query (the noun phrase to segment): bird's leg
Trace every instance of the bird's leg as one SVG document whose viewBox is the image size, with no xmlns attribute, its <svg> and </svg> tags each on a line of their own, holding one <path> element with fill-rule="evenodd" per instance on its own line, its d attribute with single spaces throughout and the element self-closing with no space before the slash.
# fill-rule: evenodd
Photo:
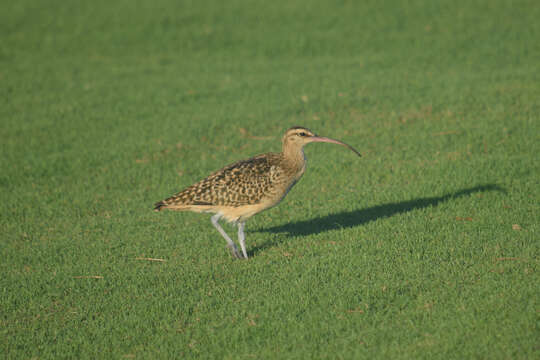
<svg viewBox="0 0 540 360">
<path fill-rule="evenodd" d="M 211 221 L 213 225 L 224 238 L 227 242 L 227 246 L 230 250 L 233 257 L 238 258 L 242 258 L 242 257 L 239 252 L 236 245 L 223 229 L 218 222 L 218 220 L 223 216 L 219 213 L 211 217 Z"/>
<path fill-rule="evenodd" d="M 245 259 L 249 258 L 248 257 L 246 250 L 245 241 L 244 227 L 245 223 L 243 222 L 239 222 L 238 225 L 238 239 Z"/>
</svg>

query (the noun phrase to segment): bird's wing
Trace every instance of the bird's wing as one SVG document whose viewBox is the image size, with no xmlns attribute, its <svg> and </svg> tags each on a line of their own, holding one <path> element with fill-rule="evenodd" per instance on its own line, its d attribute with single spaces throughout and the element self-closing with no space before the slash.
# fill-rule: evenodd
<svg viewBox="0 0 540 360">
<path fill-rule="evenodd" d="M 173 205 L 176 206 L 182 205 L 223 206 L 238 206 L 256 204 L 272 189 L 272 180 L 275 176 L 276 171 L 275 158 L 279 154 L 264 154 L 229 165 L 213 173 L 206 178 L 196 183 L 171 197 L 156 204 L 156 207 Z"/>
</svg>

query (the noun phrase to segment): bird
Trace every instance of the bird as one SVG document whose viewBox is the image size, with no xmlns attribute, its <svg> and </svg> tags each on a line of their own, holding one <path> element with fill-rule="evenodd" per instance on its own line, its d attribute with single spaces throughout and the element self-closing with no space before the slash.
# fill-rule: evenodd
<svg viewBox="0 0 540 360">
<path fill-rule="evenodd" d="M 352 150 L 356 155 L 361 156 L 358 151 L 346 143 L 330 138 L 318 136 L 306 127 L 295 126 L 288 129 L 282 137 L 282 151 L 278 153 L 266 153 L 233 163 L 218 170 L 198 182 L 171 196 L 154 204 L 154 211 L 164 210 L 189 211 L 214 214 L 211 218 L 211 223 L 227 242 L 227 247 L 234 259 L 248 259 L 245 241 L 245 222 L 254 215 L 278 205 L 303 175 L 306 168 L 306 159 L 303 149 L 305 145 L 314 142 L 320 142 L 337 144 Z M 241 253 L 234 242 L 219 224 L 221 218 L 238 227 L 238 241 L 241 248 Z"/>
</svg>

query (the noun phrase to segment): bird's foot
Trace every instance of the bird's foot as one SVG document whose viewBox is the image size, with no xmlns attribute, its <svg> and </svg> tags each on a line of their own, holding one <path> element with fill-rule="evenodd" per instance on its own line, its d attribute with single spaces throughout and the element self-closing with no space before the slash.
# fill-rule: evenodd
<svg viewBox="0 0 540 360">
<path fill-rule="evenodd" d="M 233 258 L 240 259 L 244 259 L 243 255 L 239 252 L 237 246 L 233 244 L 234 245 L 228 245 L 226 246 L 229 250 Z"/>
</svg>

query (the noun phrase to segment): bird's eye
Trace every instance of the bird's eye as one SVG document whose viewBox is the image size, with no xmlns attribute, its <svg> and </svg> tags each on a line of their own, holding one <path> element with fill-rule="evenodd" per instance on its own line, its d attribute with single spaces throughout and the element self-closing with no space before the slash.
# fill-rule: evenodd
<svg viewBox="0 0 540 360">
<path fill-rule="evenodd" d="M 300 132 L 299 134 L 298 132 L 298 135 L 304 137 L 308 135 L 304 132 Z"/>
</svg>

